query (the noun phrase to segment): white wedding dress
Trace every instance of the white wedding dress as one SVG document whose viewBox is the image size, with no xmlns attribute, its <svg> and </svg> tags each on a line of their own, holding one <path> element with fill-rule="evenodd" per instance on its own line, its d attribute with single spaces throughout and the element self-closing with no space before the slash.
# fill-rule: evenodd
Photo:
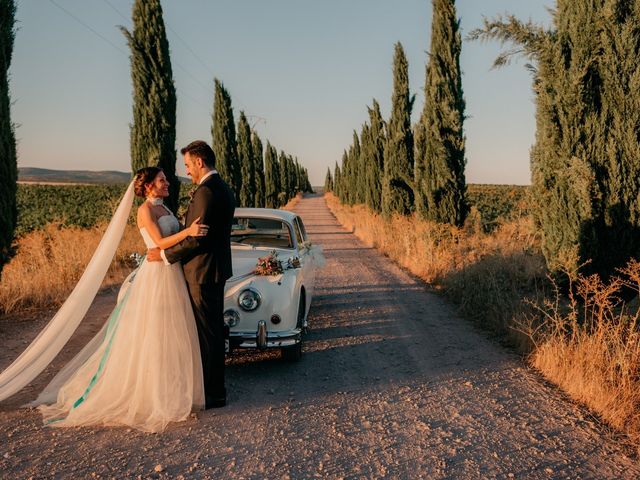
<svg viewBox="0 0 640 480">
<path fill-rule="evenodd" d="M 197 331 L 182 268 L 179 263 L 168 266 L 161 262 L 149 262 L 145 260 L 137 271 L 133 283 L 101 331 L 51 382 L 34 403 L 41 410 L 46 424 L 55 427 L 90 425 L 123 425 L 150 432 L 162 431 L 168 423 L 185 420 L 191 411 L 204 408 L 204 389 Z M 157 219 L 163 237 L 179 231 L 179 222 L 170 214 Z M 156 247 L 144 227 L 141 234 L 148 248 Z"/>
</svg>

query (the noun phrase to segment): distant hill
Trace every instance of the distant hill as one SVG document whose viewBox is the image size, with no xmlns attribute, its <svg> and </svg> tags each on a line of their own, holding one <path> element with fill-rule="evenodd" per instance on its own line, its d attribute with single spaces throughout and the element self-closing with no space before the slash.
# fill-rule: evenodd
<svg viewBox="0 0 640 480">
<path fill-rule="evenodd" d="M 27 167 L 18 167 L 18 181 L 32 183 L 73 183 L 106 184 L 115 184 L 128 183 L 131 179 L 131 174 L 127 172 L 113 171 L 97 171 L 75 170 L 58 170 Z M 188 183 L 192 180 L 184 177 L 178 177 L 184 183 Z"/>
</svg>

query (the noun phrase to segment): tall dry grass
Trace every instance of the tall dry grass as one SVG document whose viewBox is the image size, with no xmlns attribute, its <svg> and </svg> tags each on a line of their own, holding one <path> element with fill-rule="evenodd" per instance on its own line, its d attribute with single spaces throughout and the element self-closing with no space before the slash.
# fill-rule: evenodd
<svg viewBox="0 0 640 480">
<path fill-rule="evenodd" d="M 531 364 L 576 400 L 584 404 L 615 428 L 627 434 L 636 444 L 640 446 L 640 334 L 638 330 L 640 315 L 640 306 L 637 295 L 640 291 L 640 263 L 632 259 L 627 267 L 620 270 L 620 275 L 612 278 L 606 284 L 596 275 L 578 278 L 571 285 L 567 296 L 561 295 L 557 288 L 555 297 L 537 306 L 540 315 L 522 321 L 522 326 L 534 343 L 534 349 L 529 357 Z M 621 298 L 628 295 L 630 291 L 635 292 L 635 299 L 627 305 Z"/>
<path fill-rule="evenodd" d="M 353 231 L 363 242 L 378 249 L 410 271 L 441 290 L 458 305 L 462 313 L 484 327 L 505 334 L 527 357 L 530 364 L 577 401 L 587 406 L 613 427 L 627 434 L 636 444 L 640 444 L 640 335 L 639 331 L 640 305 L 637 295 L 633 305 L 625 305 L 620 298 L 622 290 L 640 292 L 640 262 L 633 261 L 607 284 L 595 276 L 575 278 L 568 295 L 563 295 L 549 278 L 531 218 L 523 217 L 501 224 L 491 234 L 483 233 L 476 211 L 471 215 L 465 227 L 460 229 L 426 222 L 416 217 L 395 216 L 387 220 L 361 205 L 345 206 L 333 195 L 326 194 L 326 201 L 339 222 Z"/>
<path fill-rule="evenodd" d="M 0 281 L 0 316 L 6 316 L 60 305 L 68 296 L 79 279 L 95 250 L 106 228 L 106 224 L 87 229 L 83 229 L 75 227 L 63 228 L 55 224 L 49 224 L 43 229 L 29 233 L 18 239 L 17 246 L 17 253 L 8 264 L 4 267 Z M 134 252 L 144 253 L 145 246 L 135 225 L 128 225 L 102 287 L 107 287 L 119 284 L 133 268 L 129 255 Z"/>
</svg>

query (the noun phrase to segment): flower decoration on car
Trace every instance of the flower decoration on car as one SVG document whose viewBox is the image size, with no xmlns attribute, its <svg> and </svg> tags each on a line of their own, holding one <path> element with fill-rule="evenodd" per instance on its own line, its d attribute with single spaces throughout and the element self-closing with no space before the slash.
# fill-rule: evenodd
<svg viewBox="0 0 640 480">
<path fill-rule="evenodd" d="M 276 251 L 272 250 L 268 255 L 259 258 L 254 272 L 256 275 L 271 276 L 282 274 L 284 270 L 282 263 L 279 259 Z"/>
<path fill-rule="evenodd" d="M 301 263 L 299 257 L 292 257 L 287 260 L 287 265 L 286 269 L 290 269 L 301 268 Z"/>
</svg>

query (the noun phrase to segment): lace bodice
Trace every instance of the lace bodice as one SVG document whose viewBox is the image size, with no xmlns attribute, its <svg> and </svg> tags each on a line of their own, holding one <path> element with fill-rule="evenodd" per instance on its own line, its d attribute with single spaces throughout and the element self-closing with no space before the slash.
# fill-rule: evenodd
<svg viewBox="0 0 640 480">
<path fill-rule="evenodd" d="M 180 229 L 180 225 L 176 217 L 171 213 L 164 216 L 159 217 L 157 221 L 162 235 L 164 237 L 177 233 Z M 144 241 L 147 248 L 155 248 L 156 246 L 146 229 L 143 226 L 140 230 L 141 235 Z"/>
</svg>

